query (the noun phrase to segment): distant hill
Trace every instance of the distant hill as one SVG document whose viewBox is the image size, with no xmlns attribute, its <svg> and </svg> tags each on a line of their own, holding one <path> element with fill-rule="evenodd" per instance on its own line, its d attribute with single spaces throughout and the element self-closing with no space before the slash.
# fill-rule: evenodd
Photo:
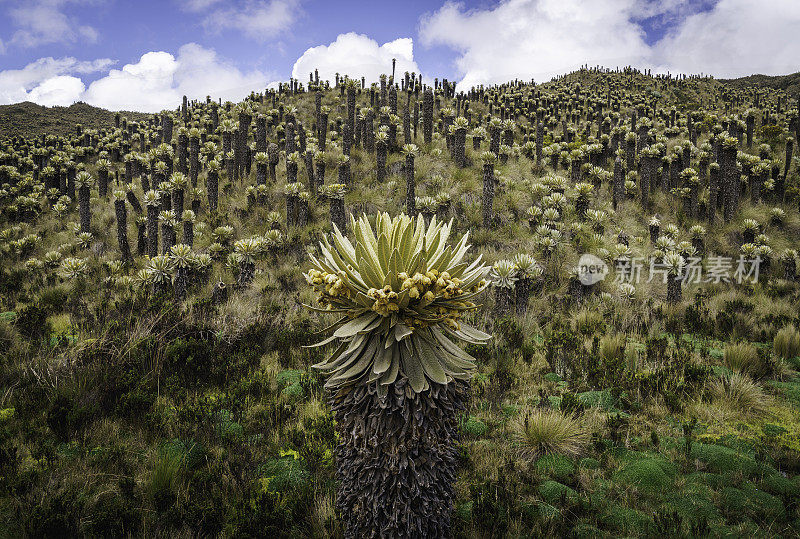
<svg viewBox="0 0 800 539">
<path fill-rule="evenodd" d="M 82 102 L 74 104 L 68 107 L 46 107 L 30 102 L 24 102 L 15 104 L 0 106 L 0 138 L 11 136 L 22 135 L 30 138 L 46 134 L 62 135 L 73 133 L 76 124 L 81 124 L 87 129 L 97 129 L 113 127 L 116 113 L 105 109 L 94 107 Z M 141 120 L 146 118 L 150 115 L 134 112 L 121 112 L 121 115 L 126 117 L 130 120 Z"/>
<path fill-rule="evenodd" d="M 740 89 L 748 87 L 756 87 L 778 89 L 783 90 L 790 96 L 794 98 L 800 94 L 800 72 L 794 74 L 779 76 L 770 76 L 758 74 L 734 79 L 718 79 L 725 84 Z"/>
<path fill-rule="evenodd" d="M 23 102 L 11 105 L 0 105 L 0 138 L 11 136 L 22 135 L 30 138 L 46 134 L 63 135 L 73 133 L 76 124 L 81 124 L 88 129 L 110 128 L 114 125 L 115 112 L 92 106 L 82 102 L 76 103 L 68 107 L 46 107 L 30 102 Z M 783 90 L 794 99 L 800 96 L 800 72 L 781 76 L 754 75 L 733 79 L 716 79 L 719 83 L 739 89 L 750 87 L 770 88 Z M 133 112 L 119 112 L 130 120 L 139 121 L 148 118 L 148 114 Z"/>
</svg>

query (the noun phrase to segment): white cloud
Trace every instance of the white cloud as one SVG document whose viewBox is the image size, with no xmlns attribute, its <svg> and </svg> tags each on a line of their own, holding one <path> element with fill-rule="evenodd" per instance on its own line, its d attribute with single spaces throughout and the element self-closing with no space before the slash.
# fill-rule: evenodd
<svg viewBox="0 0 800 539">
<path fill-rule="evenodd" d="M 243 99 L 253 91 L 262 90 L 272 78 L 258 70 L 243 72 L 217 55 L 215 51 L 191 42 L 181 47 L 176 56 L 162 51 L 145 53 L 138 61 L 110 71 L 104 76 L 93 82 L 86 88 L 81 78 L 74 76 L 107 70 L 113 62 L 107 59 L 90 62 L 79 62 L 73 58 L 54 59 L 45 57 L 19 70 L 0 71 L 0 105 L 28 100 L 45 105 L 68 105 L 78 100 L 112 110 L 128 110 L 154 112 L 179 107 L 183 94 L 192 99 L 203 99 L 208 95 L 234 101 Z"/>
<path fill-rule="evenodd" d="M 636 5 L 635 0 L 595 0 L 588 2 L 577 0 L 508 0 L 491 9 L 464 11 L 462 5 L 448 2 L 436 12 L 421 21 L 420 35 L 424 44 L 450 46 L 461 53 L 455 64 L 463 76 L 461 84 L 467 87 L 479 84 L 489 84 L 505 82 L 515 78 L 541 80 L 577 68 L 584 63 L 611 66 L 640 63 L 647 57 L 649 49 L 644 40 L 644 31 L 629 19 Z"/>
<path fill-rule="evenodd" d="M 393 57 L 397 60 L 396 73 L 401 74 L 406 71 L 420 73 L 419 68 L 413 59 L 413 42 L 411 38 L 402 38 L 380 45 L 374 40 L 364 35 L 353 33 L 339 34 L 335 41 L 329 45 L 322 45 L 307 49 L 295 63 L 292 70 L 292 77 L 304 82 L 308 80 L 308 75 L 318 69 L 321 80 L 334 81 L 336 72 L 343 76 L 348 75 L 352 78 L 366 77 L 369 82 L 377 81 L 380 75 L 391 73 Z"/>
<path fill-rule="evenodd" d="M 263 89 L 270 79 L 267 74 L 257 70 L 245 73 L 219 57 L 216 52 L 194 43 L 181 46 L 176 57 L 166 52 L 150 52 L 142 56 L 138 63 L 125 65 L 121 70 L 112 70 L 107 76 L 92 83 L 84 94 L 84 100 L 91 104 L 114 110 L 122 109 L 151 112 L 174 108 L 179 105 L 183 95 L 187 95 L 190 99 L 201 99 L 208 95 L 226 100 L 240 100 L 255 90 Z"/>
<path fill-rule="evenodd" d="M 100 59 L 88 62 L 69 57 L 57 59 L 47 57 L 35 61 L 21 69 L 0 71 L 0 104 L 6 104 L 24 101 L 31 101 L 42 103 L 70 104 L 77 99 L 75 92 L 76 86 L 74 82 L 59 78 L 65 75 L 74 74 L 87 74 L 99 72 L 109 68 L 114 62 L 109 59 Z M 44 83 L 53 79 L 59 79 L 55 82 L 40 88 Z M 78 93 L 83 91 L 82 87 Z"/>
<path fill-rule="evenodd" d="M 73 76 L 65 75 L 60 75 L 46 80 L 36 87 L 32 89 L 29 95 L 30 100 L 41 105 L 48 106 L 68 106 L 80 99 L 81 95 L 85 91 L 85 86 L 81 79 Z"/>
<path fill-rule="evenodd" d="M 505 0 L 490 9 L 466 10 L 462 4 L 447 2 L 435 13 L 421 17 L 419 34 L 424 45 L 446 45 L 459 53 L 455 63 L 461 77 L 461 87 L 505 82 L 514 78 L 544 80 L 575 69 L 584 64 L 614 67 L 627 65 L 686 73 L 708 73 L 718 76 L 738 76 L 756 73 L 778 74 L 796 72 L 800 46 L 796 35 L 800 24 L 800 2 L 796 0 L 592 0 Z M 661 41 L 651 46 L 646 43 L 642 23 L 649 18 L 649 25 L 672 28 Z"/>
<path fill-rule="evenodd" d="M 247 0 L 243 3 L 231 2 L 232 7 L 222 8 L 211 13 L 204 19 L 203 24 L 208 32 L 215 33 L 231 30 L 237 31 L 256 41 L 264 42 L 289 29 L 296 19 L 299 12 L 299 0 Z M 193 9 L 203 9 L 218 2 L 211 0 L 189 0 L 189 6 Z"/>
<path fill-rule="evenodd" d="M 796 0 L 721 0 L 709 11 L 698 13 L 689 16 L 654 47 L 654 61 L 664 68 L 691 73 L 705 72 L 721 77 L 736 77 L 759 73 L 772 75 L 792 73 L 798 70 L 798 60 L 800 56 L 800 2 Z"/>
<path fill-rule="evenodd" d="M 69 17 L 64 11 L 67 4 L 86 3 L 88 0 L 30 0 L 20 3 L 8 11 L 9 19 L 17 30 L 12 34 L 9 44 L 25 48 L 29 48 L 52 43 L 75 43 L 80 41 L 92 43 L 97 42 L 98 34 L 96 29 L 90 26 L 79 24 L 74 17 Z"/>
</svg>

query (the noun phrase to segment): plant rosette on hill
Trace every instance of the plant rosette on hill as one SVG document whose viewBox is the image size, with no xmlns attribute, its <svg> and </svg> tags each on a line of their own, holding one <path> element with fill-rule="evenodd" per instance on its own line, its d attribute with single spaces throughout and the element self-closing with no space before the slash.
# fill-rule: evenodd
<svg viewBox="0 0 800 539">
<path fill-rule="evenodd" d="M 406 377 L 412 390 L 417 393 L 428 390 L 431 383 L 445 384 L 454 379 L 468 380 L 475 369 L 475 360 L 450 339 L 483 345 L 492 337 L 462 322 L 463 314 L 478 308 L 471 300 L 486 289 L 487 282 L 485 278 L 490 268 L 482 263 L 481 255 L 473 263 L 462 262 L 469 248 L 467 233 L 453 246 L 447 244 L 453 222 L 444 225 L 433 216 L 427 227 L 422 216 L 413 219 L 404 214 L 392 218 L 385 213 L 376 215 L 374 231 L 366 215 L 351 221 L 355 245 L 334 226 L 331 242 L 326 236 L 320 243 L 321 257 L 309 255 L 313 266 L 304 276 L 317 293 L 321 308 L 308 307 L 317 311 L 344 313 L 343 317 L 327 329 L 335 329 L 332 336 L 312 346 L 321 346 L 341 338 L 341 344 L 327 360 L 313 366 L 329 376 L 325 388 L 336 389 L 362 381 L 367 383 L 378 382 L 378 393 L 385 395 L 390 385 L 400 377 Z"/>
</svg>

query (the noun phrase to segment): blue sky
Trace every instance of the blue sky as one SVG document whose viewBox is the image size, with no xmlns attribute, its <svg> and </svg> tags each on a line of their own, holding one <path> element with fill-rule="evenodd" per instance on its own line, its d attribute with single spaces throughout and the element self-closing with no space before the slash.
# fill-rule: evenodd
<svg viewBox="0 0 800 539">
<path fill-rule="evenodd" d="M 206 92 L 232 100 L 291 76 L 293 69 L 305 81 L 308 71 L 317 66 L 327 77 L 338 71 L 372 79 L 390 68 L 392 57 L 398 57 L 399 68 L 420 71 L 429 79 L 436 76 L 458 81 L 464 90 L 475 84 L 492 84 L 515 78 L 544 80 L 587 63 L 614 66 L 631 64 L 660 71 L 711 73 L 720 76 L 737 76 L 758 72 L 775 74 L 799 71 L 800 43 L 795 34 L 800 24 L 800 0 L 466 0 L 459 2 L 408 0 L 396 2 L 289 0 L 0 0 L 0 104 L 28 99 L 49 105 L 83 100 L 109 108 L 132 108 L 151 111 L 173 106 L 182 92 L 197 97 Z"/>
<path fill-rule="evenodd" d="M 443 3 L 420 0 L 405 0 L 401 2 L 381 2 L 357 0 L 311 0 L 298 3 L 294 23 L 284 31 L 259 41 L 233 29 L 218 32 L 204 25 L 204 20 L 213 9 L 194 11 L 186 8 L 188 3 L 176 0 L 96 1 L 64 2 L 58 10 L 80 25 L 87 25 L 97 30 L 97 40 L 77 37 L 59 42 L 28 47 L 10 44 L 19 27 L 11 16 L 0 18 L 0 39 L 5 44 L 6 54 L 0 57 L 0 69 L 19 69 L 41 57 L 73 56 L 82 61 L 104 57 L 113 58 L 124 64 L 138 60 L 141 55 L 149 51 L 175 51 L 184 43 L 195 42 L 212 48 L 242 69 L 258 68 L 288 77 L 294 62 L 309 47 L 333 42 L 339 34 L 350 32 L 365 34 L 381 43 L 404 37 L 415 37 L 420 17 L 439 8 Z M 452 77 L 454 52 L 443 46 L 418 47 L 414 54 L 429 72 Z M 0 0 L 0 15 L 8 15 L 14 9 L 29 2 Z M 463 3 L 468 8 L 489 7 L 498 3 L 479 0 L 471 0 Z"/>
</svg>

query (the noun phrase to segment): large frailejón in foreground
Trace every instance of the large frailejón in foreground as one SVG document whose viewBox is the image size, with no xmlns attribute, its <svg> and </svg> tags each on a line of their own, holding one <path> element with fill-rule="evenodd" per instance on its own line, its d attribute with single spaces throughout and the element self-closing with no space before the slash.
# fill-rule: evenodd
<svg viewBox="0 0 800 539">
<path fill-rule="evenodd" d="M 321 311 L 343 315 L 332 327 L 333 335 L 320 343 L 340 342 L 330 358 L 314 366 L 324 373 L 338 427 L 337 474 L 341 484 L 337 503 L 349 537 L 439 537 L 448 535 L 455 474 L 457 415 L 468 395 L 469 380 L 475 368 L 474 359 L 453 343 L 453 339 L 483 345 L 491 336 L 464 324 L 462 316 L 477 307 L 472 300 L 485 289 L 488 269 L 479 258 L 470 263 L 463 261 L 469 247 L 466 234 L 454 245 L 448 245 L 451 225 L 437 222 L 435 216 L 427 226 L 423 217 L 376 215 L 374 230 L 366 216 L 350 220 L 354 244 L 335 227 L 331 242 L 326 238 L 320 243 L 320 257 L 310 255 L 314 267 L 304 276 L 317 293 Z"/>
</svg>

